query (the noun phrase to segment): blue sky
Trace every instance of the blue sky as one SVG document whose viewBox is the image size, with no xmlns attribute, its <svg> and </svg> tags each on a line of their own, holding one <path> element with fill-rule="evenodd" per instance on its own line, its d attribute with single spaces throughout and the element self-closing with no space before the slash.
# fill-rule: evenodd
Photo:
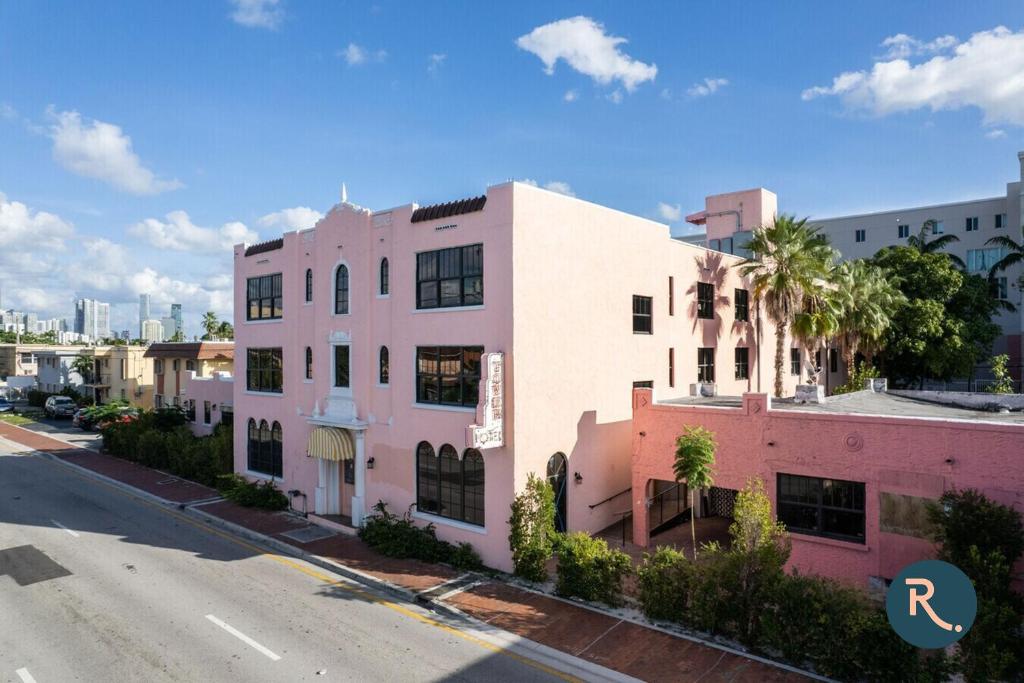
<svg viewBox="0 0 1024 683">
<path fill-rule="evenodd" d="M 184 303 L 188 333 L 208 307 L 230 318 L 230 242 L 299 227 L 335 203 L 343 180 L 354 202 L 373 208 L 467 197 L 508 178 L 530 179 L 599 203 L 687 228 L 677 216 L 700 209 L 707 194 L 762 185 L 778 193 L 783 211 L 822 216 L 999 194 L 1017 175 L 1016 151 L 1024 148 L 1024 16 L 1020 2 L 707 3 L 437 3 L 214 0 L 169 3 L 4 1 L 0 7 L 0 280 L 4 305 L 69 317 L 74 296 L 87 294 L 115 303 L 115 327 L 135 329 L 137 294 L 149 290 L 159 311 L 173 300 Z"/>
</svg>

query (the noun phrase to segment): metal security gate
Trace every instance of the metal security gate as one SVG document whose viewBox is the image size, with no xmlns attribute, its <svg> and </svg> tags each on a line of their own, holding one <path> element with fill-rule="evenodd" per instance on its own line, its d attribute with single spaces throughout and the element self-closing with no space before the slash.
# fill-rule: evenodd
<svg viewBox="0 0 1024 683">
<path fill-rule="evenodd" d="M 738 491 L 730 489 L 715 487 L 711 487 L 708 494 L 709 502 L 709 512 L 710 516 L 733 517 L 735 504 Z"/>
</svg>

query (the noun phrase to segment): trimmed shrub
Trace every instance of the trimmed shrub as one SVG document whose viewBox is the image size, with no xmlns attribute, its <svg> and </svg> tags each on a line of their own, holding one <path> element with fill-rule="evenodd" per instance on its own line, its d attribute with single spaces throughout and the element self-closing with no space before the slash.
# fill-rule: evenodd
<svg viewBox="0 0 1024 683">
<path fill-rule="evenodd" d="M 515 496 L 511 509 L 509 542 L 515 574 L 530 581 L 541 582 L 548 580 L 546 565 L 552 554 L 555 535 L 555 506 L 553 489 L 547 482 L 531 472 L 524 490 Z"/>
<path fill-rule="evenodd" d="M 622 603 L 622 580 L 632 570 L 631 560 L 627 554 L 617 549 L 610 549 L 605 539 L 595 538 L 584 532 L 576 532 L 565 535 L 559 542 L 556 592 L 561 596 L 581 598 L 585 600 L 600 601 L 615 607 Z"/>
<path fill-rule="evenodd" d="M 434 525 L 418 526 L 412 519 L 409 511 L 400 517 L 390 512 L 385 501 L 379 501 L 373 508 L 374 512 L 365 518 L 364 525 L 359 531 L 359 535 L 362 540 L 382 554 L 392 557 L 414 559 L 435 563 L 444 562 L 460 569 L 474 570 L 482 568 L 482 560 L 469 543 L 460 543 L 456 546 L 437 538 Z"/>
<path fill-rule="evenodd" d="M 645 553 L 643 563 L 637 568 L 640 602 L 643 611 L 649 618 L 670 621 L 680 621 L 688 608 L 688 598 L 692 591 L 692 586 L 695 579 L 695 565 L 681 552 L 669 547 L 658 547 L 653 555 Z"/>
<path fill-rule="evenodd" d="M 286 510 L 289 506 L 289 501 L 286 495 L 277 488 L 273 481 L 251 482 L 243 479 L 230 488 L 222 491 L 224 497 L 244 507 L 252 507 L 270 510 Z"/>
</svg>

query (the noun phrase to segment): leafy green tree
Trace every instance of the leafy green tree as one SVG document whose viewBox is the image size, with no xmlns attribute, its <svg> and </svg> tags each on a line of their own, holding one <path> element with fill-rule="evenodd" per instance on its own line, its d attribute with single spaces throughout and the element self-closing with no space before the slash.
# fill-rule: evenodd
<svg viewBox="0 0 1024 683">
<path fill-rule="evenodd" d="M 696 502 L 696 494 L 699 489 L 710 487 L 713 483 L 712 473 L 717 445 L 712 432 L 701 426 L 687 426 L 676 442 L 676 452 L 673 470 L 677 482 L 685 481 L 691 497 L 691 535 L 695 561 L 697 556 L 697 547 L 695 534 Z"/>
<path fill-rule="evenodd" d="M 218 326 L 217 333 L 217 337 L 222 340 L 232 340 L 234 337 L 234 333 L 232 324 L 226 321 L 221 321 Z"/>
<path fill-rule="evenodd" d="M 781 398 L 783 392 L 783 371 L 785 360 L 786 335 L 806 298 L 815 294 L 826 280 L 834 255 L 826 237 L 820 233 L 819 228 L 807 225 L 806 219 L 797 220 L 794 216 L 782 214 L 772 223 L 755 229 L 751 240 L 742 247 L 752 252 L 753 257 L 738 264 L 741 274 L 751 280 L 755 305 L 759 307 L 763 304 L 767 315 L 775 326 L 776 334 L 774 395 Z"/>
<path fill-rule="evenodd" d="M 938 253 L 954 242 L 959 242 L 959 237 L 952 234 L 945 234 L 929 240 L 927 236 L 936 234 L 937 221 L 933 219 L 928 219 L 923 224 L 917 235 L 912 235 L 907 238 L 908 246 L 923 254 L 929 254 Z M 958 256 L 951 254 L 944 254 L 947 258 L 962 269 L 966 269 L 964 262 Z"/>
<path fill-rule="evenodd" d="M 964 273 L 957 269 L 945 254 L 925 253 L 911 247 L 888 247 L 879 251 L 872 260 L 900 290 L 905 298 L 896 305 L 891 315 L 891 322 L 881 340 L 883 375 L 904 384 L 922 384 L 926 377 L 945 379 L 968 376 L 978 361 L 990 353 L 992 343 L 1000 332 L 999 326 L 991 321 L 1000 304 L 990 296 L 988 283 L 981 277 Z"/>
<path fill-rule="evenodd" d="M 548 482 L 530 472 L 525 489 L 516 495 L 511 505 L 510 530 L 509 540 L 515 574 L 532 581 L 542 582 L 548 579 L 546 564 L 552 554 L 555 535 L 555 511 L 554 492 Z"/>
<path fill-rule="evenodd" d="M 1008 370 L 1009 355 L 1005 354 L 1001 354 L 993 357 L 991 361 L 991 370 L 994 377 L 994 383 L 985 388 L 988 393 L 1004 394 L 1009 394 L 1014 393 L 1014 388 L 1013 381 Z"/>
</svg>

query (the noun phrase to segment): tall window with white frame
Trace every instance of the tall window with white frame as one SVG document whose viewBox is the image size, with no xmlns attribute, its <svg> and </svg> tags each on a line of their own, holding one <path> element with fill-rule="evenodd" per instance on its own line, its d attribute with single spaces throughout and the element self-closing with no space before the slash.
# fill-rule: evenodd
<svg viewBox="0 0 1024 683">
<path fill-rule="evenodd" d="M 634 295 L 632 299 L 633 303 L 633 318 L 632 329 L 634 334 L 653 334 L 653 305 L 652 298 L 638 295 Z"/>
<path fill-rule="evenodd" d="M 737 347 L 735 350 L 735 380 L 745 380 L 749 378 L 749 348 L 745 347 Z"/>
<path fill-rule="evenodd" d="M 703 383 L 714 383 L 715 379 L 714 348 L 701 347 L 697 349 L 698 378 L 698 382 Z"/>
<path fill-rule="evenodd" d="M 979 227 L 979 220 L 977 216 L 967 217 L 965 220 L 965 231 L 968 232 L 974 231 L 978 231 Z"/>
<path fill-rule="evenodd" d="M 801 375 L 801 350 L 798 348 L 790 348 L 790 374 L 795 375 Z"/>
<path fill-rule="evenodd" d="M 866 241 L 866 229 L 855 229 L 855 240 L 858 244 Z"/>
<path fill-rule="evenodd" d="M 270 393 L 283 393 L 283 377 L 282 348 L 248 348 L 246 355 L 246 390 L 251 392 Z"/>
<path fill-rule="evenodd" d="M 747 289 L 736 288 L 734 291 L 734 316 L 736 321 L 749 322 L 749 294 Z"/>
<path fill-rule="evenodd" d="M 313 356 L 311 347 L 305 347 L 305 379 L 309 380 L 313 380 Z"/>
<path fill-rule="evenodd" d="M 379 352 L 379 375 L 378 380 L 380 385 L 388 385 L 390 373 L 389 364 L 389 351 L 387 346 L 381 346 Z"/>
<path fill-rule="evenodd" d="M 271 320 L 280 319 L 283 315 L 282 278 L 282 274 L 278 273 L 269 275 L 247 278 L 247 291 L 246 319 L 250 321 L 259 320 Z"/>
<path fill-rule="evenodd" d="M 347 389 L 351 387 L 350 364 L 350 346 L 346 345 L 334 345 L 334 388 Z"/>
<path fill-rule="evenodd" d="M 910 226 L 907 224 L 898 224 L 898 238 L 903 239 L 908 238 L 910 233 Z"/>
<path fill-rule="evenodd" d="M 714 285 L 710 283 L 697 282 L 697 317 L 701 319 L 712 319 L 714 316 Z"/>
<path fill-rule="evenodd" d="M 385 257 L 380 261 L 379 278 L 379 294 L 386 297 L 389 293 L 389 260 Z"/>
<path fill-rule="evenodd" d="M 312 269 L 307 269 L 305 275 L 305 302 L 312 302 L 313 298 L 313 273 Z"/>
<path fill-rule="evenodd" d="M 349 314 L 349 272 L 346 265 L 340 264 L 335 273 L 335 298 L 334 313 L 340 315 Z"/>
<path fill-rule="evenodd" d="M 248 422 L 247 467 L 250 472 L 266 475 L 275 478 L 281 478 L 283 474 L 283 435 L 281 425 L 275 421 L 270 425 L 266 420 L 262 420 L 257 424 L 256 419 L 250 418 Z"/>
</svg>

